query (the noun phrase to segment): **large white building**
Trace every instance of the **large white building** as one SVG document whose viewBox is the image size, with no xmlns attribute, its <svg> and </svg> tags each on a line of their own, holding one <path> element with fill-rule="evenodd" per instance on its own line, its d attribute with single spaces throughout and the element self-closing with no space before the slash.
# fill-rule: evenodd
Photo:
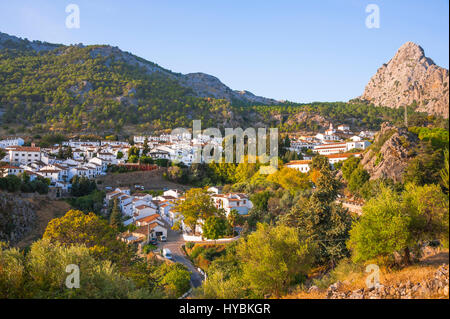
<svg viewBox="0 0 450 319">
<path fill-rule="evenodd" d="M 9 162 L 12 164 L 29 164 L 36 161 L 40 161 L 41 159 L 41 148 L 37 147 L 11 146 L 13 147 L 8 147 L 7 149 L 9 153 Z"/>
<path fill-rule="evenodd" d="M 348 142 L 323 144 L 315 146 L 313 150 L 319 154 L 322 155 L 327 155 L 336 154 L 340 153 L 347 152 L 353 149 L 358 149 L 365 150 L 369 145 L 370 147 L 371 143 L 367 141 L 350 141 Z"/>
<path fill-rule="evenodd" d="M 310 171 L 310 167 L 312 160 L 295 160 L 297 161 L 292 161 L 284 165 L 286 166 L 286 167 L 294 169 L 303 173 L 307 173 Z M 347 159 L 351 156 L 357 157 L 361 157 L 362 153 L 337 153 L 339 154 L 335 154 L 323 155 L 328 158 L 329 163 L 333 166 L 336 163 L 341 161 L 345 161 Z"/>
</svg>

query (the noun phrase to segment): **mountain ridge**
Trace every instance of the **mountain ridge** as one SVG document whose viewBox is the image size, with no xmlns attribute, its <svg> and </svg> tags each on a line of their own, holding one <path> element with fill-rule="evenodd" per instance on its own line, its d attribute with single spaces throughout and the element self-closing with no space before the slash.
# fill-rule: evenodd
<svg viewBox="0 0 450 319">
<path fill-rule="evenodd" d="M 136 56 L 131 53 L 122 50 L 117 47 L 106 45 L 92 45 L 86 46 L 81 44 L 71 45 L 54 44 L 40 41 L 31 41 L 0 32 L 0 50 L 6 48 L 31 50 L 36 52 L 51 51 L 58 48 L 69 48 L 73 46 L 82 47 L 96 47 L 92 52 L 91 56 L 93 57 L 97 54 L 106 57 L 113 55 L 119 56 L 125 62 L 138 65 L 147 68 L 148 73 L 159 72 L 175 80 L 184 87 L 192 89 L 194 94 L 198 97 L 210 97 L 218 99 L 225 99 L 231 102 L 236 101 L 240 101 L 246 103 L 255 103 L 269 105 L 279 103 L 279 101 L 265 97 L 257 96 L 250 92 L 245 90 L 233 90 L 220 81 L 217 77 L 205 73 L 199 72 L 185 74 L 173 72 L 160 66 L 155 63 Z"/>
</svg>

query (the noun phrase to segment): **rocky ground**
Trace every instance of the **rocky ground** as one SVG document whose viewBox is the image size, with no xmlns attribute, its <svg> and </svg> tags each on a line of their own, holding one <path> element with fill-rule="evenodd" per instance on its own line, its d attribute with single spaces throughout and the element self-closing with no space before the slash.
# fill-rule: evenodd
<svg viewBox="0 0 450 319">
<path fill-rule="evenodd" d="M 396 283 L 391 285 L 385 286 L 381 284 L 377 284 L 372 288 L 362 288 L 351 291 L 340 291 L 339 288 L 343 285 L 339 281 L 328 288 L 326 298 L 329 299 L 412 299 L 435 298 L 449 297 L 449 266 L 444 264 L 437 269 L 433 277 L 424 280 L 420 282 L 413 282 L 409 281 Z M 313 290 L 317 288 L 311 287 L 310 290 Z"/>
</svg>

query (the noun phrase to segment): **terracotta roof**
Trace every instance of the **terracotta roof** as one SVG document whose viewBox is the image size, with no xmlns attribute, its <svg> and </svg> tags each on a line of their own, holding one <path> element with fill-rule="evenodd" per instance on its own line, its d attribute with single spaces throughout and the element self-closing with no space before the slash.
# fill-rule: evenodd
<svg viewBox="0 0 450 319">
<path fill-rule="evenodd" d="M 21 169 L 20 167 L 9 165 L 4 165 L 6 166 L 1 166 L 0 168 L 5 169 Z"/>
<path fill-rule="evenodd" d="M 324 155 L 328 158 L 344 158 L 352 156 L 357 156 L 363 153 L 340 153 L 338 154 Z"/>
<path fill-rule="evenodd" d="M 151 229 L 152 229 L 158 226 L 163 227 L 156 222 L 154 222 L 147 225 L 138 227 L 133 233 L 135 233 L 147 235 L 148 230 Z"/>
<path fill-rule="evenodd" d="M 157 214 L 152 214 L 154 215 L 147 216 L 136 221 L 137 222 L 150 222 L 159 218 L 159 215 Z"/>
<path fill-rule="evenodd" d="M 143 204 L 144 205 L 141 205 L 135 208 L 138 210 L 141 210 L 147 208 L 153 208 L 151 206 Z"/>
<path fill-rule="evenodd" d="M 310 164 L 311 162 L 311 160 L 294 160 L 296 161 L 291 161 L 285 165 L 288 165 L 286 166 L 291 165 L 299 165 Z"/>
<path fill-rule="evenodd" d="M 45 170 L 40 170 L 39 173 L 59 173 L 60 171 L 60 170 L 44 169 Z"/>
<path fill-rule="evenodd" d="M 15 146 L 11 148 L 16 151 L 31 152 L 40 152 L 41 149 L 38 147 L 29 147 L 19 146 Z"/>
<path fill-rule="evenodd" d="M 341 148 L 346 147 L 346 144 L 338 144 L 340 145 L 335 144 L 331 144 L 328 146 L 323 145 L 317 146 L 316 145 L 315 149 L 330 149 Z"/>
</svg>

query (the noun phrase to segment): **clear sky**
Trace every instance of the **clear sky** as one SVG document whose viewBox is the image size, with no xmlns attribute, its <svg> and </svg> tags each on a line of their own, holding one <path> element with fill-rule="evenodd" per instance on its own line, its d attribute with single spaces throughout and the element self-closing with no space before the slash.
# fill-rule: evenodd
<svg viewBox="0 0 450 319">
<path fill-rule="evenodd" d="M 379 67 L 390 59 L 401 45 L 407 41 L 417 42 L 424 48 L 426 55 L 445 68 L 449 66 L 449 4 L 447 0 L 388 0 L 384 1 L 342 0 L 181 0 L 161 1 L 57 0 L 0 0 L 0 32 L 30 39 L 67 44 L 79 43 L 90 44 L 109 44 L 133 53 L 173 71 L 183 73 L 204 72 L 215 76 L 233 89 L 245 89 L 262 96 L 299 102 L 324 101 L 346 101 L 361 94 L 366 84 Z M 80 6 L 80 29 L 67 29 L 65 23 L 67 15 L 65 8 L 70 2 Z M 380 28 L 368 29 L 365 24 L 366 17 L 370 14 L 365 12 L 366 6 L 372 3 L 380 7 Z"/>
</svg>

